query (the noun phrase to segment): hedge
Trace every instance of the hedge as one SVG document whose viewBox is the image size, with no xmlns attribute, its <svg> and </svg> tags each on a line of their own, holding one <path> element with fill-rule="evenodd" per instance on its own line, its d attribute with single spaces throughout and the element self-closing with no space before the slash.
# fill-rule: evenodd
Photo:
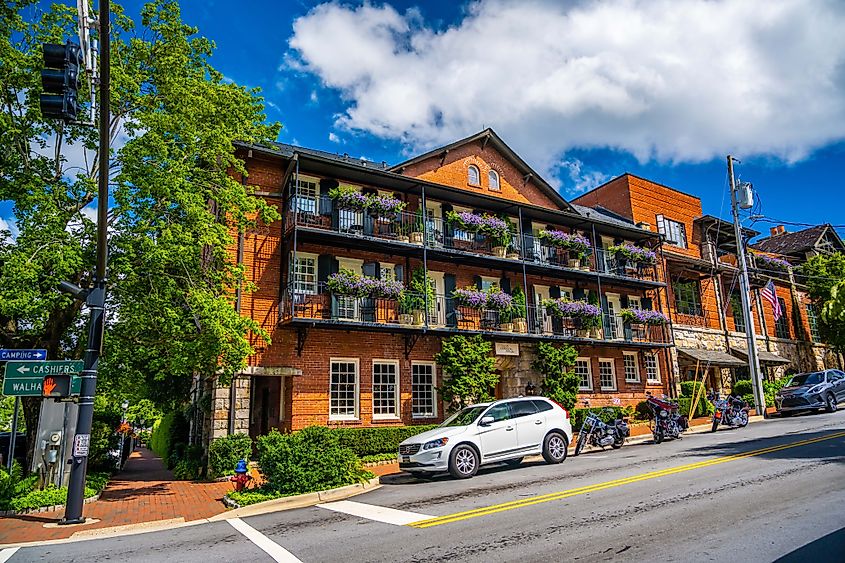
<svg viewBox="0 0 845 563">
<path fill-rule="evenodd" d="M 208 450 L 208 476 L 211 478 L 234 474 L 235 467 L 240 459 L 248 460 L 252 454 L 253 442 L 251 438 L 246 434 L 242 433 L 237 433 L 231 435 L 215 439 L 210 444 Z"/>
<path fill-rule="evenodd" d="M 612 422 L 621 416 L 624 417 L 629 417 L 634 415 L 635 411 L 634 407 L 627 406 L 625 407 L 610 407 L 578 408 L 574 409 L 570 412 L 572 428 L 575 433 L 579 431 L 585 419 L 588 412 L 593 412 L 598 414 L 599 418 L 606 423 Z"/>
<path fill-rule="evenodd" d="M 712 403 L 705 397 L 701 397 L 698 402 L 695 413 L 691 418 L 700 417 L 711 416 L 715 409 Z M 677 399 L 679 407 L 679 413 L 685 416 L 689 416 L 690 411 L 694 398 L 692 397 L 680 397 Z"/>
<path fill-rule="evenodd" d="M 753 394 L 753 384 L 751 380 L 737 380 L 733 385 L 732 389 L 732 393 L 742 395 Z"/>
<path fill-rule="evenodd" d="M 703 382 L 689 381 L 685 381 L 680 383 L 681 391 L 681 397 L 690 397 L 694 398 L 694 392 L 697 388 L 701 396 L 704 400 L 706 397 L 706 388 L 705 390 Z"/>
<path fill-rule="evenodd" d="M 418 426 L 400 426 L 365 428 L 335 428 L 330 430 L 337 438 L 339 445 L 348 448 L 359 457 L 391 453 L 396 453 L 401 442 L 408 438 L 435 428 L 438 425 L 420 425 Z"/>
<path fill-rule="evenodd" d="M 149 446 L 157 456 L 159 456 L 166 464 L 169 457 L 170 447 L 170 432 L 175 416 L 175 412 L 170 412 L 165 415 L 153 425 Z"/>
</svg>

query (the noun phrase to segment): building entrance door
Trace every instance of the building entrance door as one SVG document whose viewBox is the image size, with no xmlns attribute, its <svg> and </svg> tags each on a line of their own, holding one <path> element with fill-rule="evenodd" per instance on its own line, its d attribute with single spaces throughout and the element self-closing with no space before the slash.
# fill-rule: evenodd
<svg viewBox="0 0 845 563">
<path fill-rule="evenodd" d="M 280 377 L 258 376 L 253 376 L 251 383 L 250 420 L 249 431 L 250 436 L 254 438 L 267 434 L 273 428 L 283 430 L 282 411 L 282 404 L 283 396 L 282 392 L 284 378 Z"/>
</svg>

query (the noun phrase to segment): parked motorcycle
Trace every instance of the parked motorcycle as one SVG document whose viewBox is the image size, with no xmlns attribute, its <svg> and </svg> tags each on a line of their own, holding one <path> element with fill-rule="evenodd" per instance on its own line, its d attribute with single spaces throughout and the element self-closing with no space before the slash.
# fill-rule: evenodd
<svg viewBox="0 0 845 563">
<path fill-rule="evenodd" d="M 748 413 L 750 408 L 744 400 L 738 397 L 729 396 L 725 399 L 721 399 L 717 394 L 711 398 L 711 402 L 714 404 L 715 410 L 713 417 L 711 432 L 716 432 L 720 425 L 728 426 L 732 428 L 740 428 L 745 427 L 748 423 Z"/>
<path fill-rule="evenodd" d="M 605 423 L 595 412 L 588 412 L 581 427 L 574 453 L 575 456 L 579 455 L 586 444 L 603 448 L 610 446 L 615 449 L 622 447 L 625 438 L 630 437 L 630 430 L 627 424 L 620 416 L 611 424 Z M 607 412 L 611 409 L 604 409 L 603 412 Z"/>
<path fill-rule="evenodd" d="M 653 435 L 653 439 L 656 444 L 660 444 L 663 440 L 668 438 L 675 439 L 679 438 L 682 432 L 688 428 L 688 418 L 679 414 L 679 407 L 677 403 L 669 401 L 664 397 L 661 400 L 648 393 L 646 401 L 653 414 L 651 431 Z"/>
</svg>

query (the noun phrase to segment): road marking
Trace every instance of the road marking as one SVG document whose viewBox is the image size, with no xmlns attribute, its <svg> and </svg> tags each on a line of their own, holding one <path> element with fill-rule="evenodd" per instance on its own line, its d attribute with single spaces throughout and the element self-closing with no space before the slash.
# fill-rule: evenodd
<svg viewBox="0 0 845 563">
<path fill-rule="evenodd" d="M 0 563 L 4 563 L 10 559 L 19 549 L 19 547 L 10 548 L 4 549 L 0 552 Z"/>
<path fill-rule="evenodd" d="M 281 563 L 302 563 L 299 559 L 282 547 L 260 532 L 249 525 L 239 518 L 226 519 L 228 523 L 271 557 L 275 561 Z"/>
<path fill-rule="evenodd" d="M 431 520 L 434 516 L 405 511 L 385 507 L 350 501 L 339 501 L 323 504 L 317 504 L 318 507 L 334 511 L 364 518 L 384 523 L 396 525 L 408 525 L 417 522 Z"/>
<path fill-rule="evenodd" d="M 840 432 L 832 435 L 803 440 L 782 445 L 769 447 L 742 453 L 730 455 L 666 469 L 567 490 L 494 505 L 438 517 L 408 524 L 417 528 L 427 528 L 533 505 L 562 499 L 665 476 L 769 453 L 838 438 L 845 437 L 845 432 Z"/>
</svg>

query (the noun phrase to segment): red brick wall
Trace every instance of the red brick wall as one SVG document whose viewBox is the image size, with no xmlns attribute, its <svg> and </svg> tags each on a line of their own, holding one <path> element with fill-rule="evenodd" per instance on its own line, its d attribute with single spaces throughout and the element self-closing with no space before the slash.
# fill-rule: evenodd
<svg viewBox="0 0 845 563">
<path fill-rule="evenodd" d="M 599 205 L 622 216 L 632 219 L 633 215 L 631 196 L 629 188 L 629 175 L 624 175 L 614 179 L 579 197 L 572 200 L 572 203 L 587 206 L 594 206 Z"/>
<path fill-rule="evenodd" d="M 476 193 L 489 195 L 509 200 L 557 209 L 558 205 L 552 201 L 546 193 L 532 181 L 525 182 L 522 173 L 489 144 L 482 150 L 480 141 L 458 147 L 450 151 L 441 166 L 441 156 L 437 155 L 405 167 L 402 174 L 423 179 Z M 470 164 L 475 164 L 480 170 L 480 186 L 473 186 L 468 183 L 467 171 Z M 489 189 L 488 174 L 492 168 L 499 174 L 501 191 L 496 192 Z"/>
</svg>

